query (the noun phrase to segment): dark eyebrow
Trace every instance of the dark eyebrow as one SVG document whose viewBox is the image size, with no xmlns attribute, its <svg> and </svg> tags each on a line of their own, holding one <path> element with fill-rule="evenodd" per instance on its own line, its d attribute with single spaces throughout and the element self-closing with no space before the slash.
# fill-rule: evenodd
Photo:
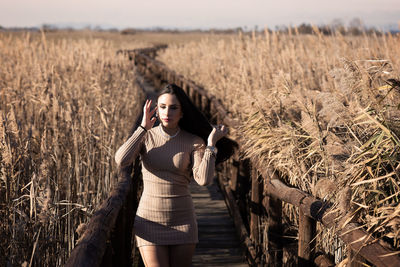
<svg viewBox="0 0 400 267">
<path fill-rule="evenodd" d="M 180 107 L 180 105 L 178 104 L 173 104 L 169 106 L 173 107 Z M 161 106 L 162 105 L 167 106 L 165 105 L 167 104 L 163 103 L 158 104 Z"/>
</svg>

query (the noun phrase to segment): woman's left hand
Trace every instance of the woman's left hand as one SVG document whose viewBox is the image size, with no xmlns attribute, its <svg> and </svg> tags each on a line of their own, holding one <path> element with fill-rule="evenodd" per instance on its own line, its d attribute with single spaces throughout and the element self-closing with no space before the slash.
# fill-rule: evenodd
<svg viewBox="0 0 400 267">
<path fill-rule="evenodd" d="M 226 135 L 227 135 L 228 131 L 228 128 L 224 125 L 220 124 L 222 125 L 213 125 L 213 129 L 210 134 L 208 138 L 208 146 L 215 146 L 216 142 Z"/>
</svg>

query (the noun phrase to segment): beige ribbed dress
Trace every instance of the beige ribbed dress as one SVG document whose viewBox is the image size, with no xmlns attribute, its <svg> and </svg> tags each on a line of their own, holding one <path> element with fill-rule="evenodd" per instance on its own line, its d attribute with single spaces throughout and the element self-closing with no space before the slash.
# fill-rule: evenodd
<svg viewBox="0 0 400 267">
<path fill-rule="evenodd" d="M 173 138 L 166 137 L 161 131 L 160 126 L 156 126 L 147 132 L 140 127 L 132 135 L 117 151 L 115 157 L 116 163 L 122 166 L 130 165 L 139 153 L 141 157 L 144 189 L 139 204 L 134 223 L 136 239 L 138 246 L 153 245 L 170 245 L 194 243 L 198 243 L 197 223 L 192 200 L 189 189 L 192 171 L 194 180 L 201 185 L 211 184 L 214 176 L 215 158 L 210 150 L 206 148 L 204 141 L 199 137 L 182 130 Z"/>
</svg>

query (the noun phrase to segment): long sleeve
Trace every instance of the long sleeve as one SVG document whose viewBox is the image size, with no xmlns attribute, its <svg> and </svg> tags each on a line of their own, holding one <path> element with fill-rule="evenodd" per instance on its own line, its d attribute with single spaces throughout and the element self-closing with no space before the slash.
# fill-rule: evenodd
<svg viewBox="0 0 400 267">
<path fill-rule="evenodd" d="M 122 167 L 131 164 L 136 157 L 137 157 L 142 146 L 143 142 L 142 142 L 146 133 L 146 132 L 143 128 L 139 127 L 138 127 L 128 140 L 118 149 L 115 155 L 115 160 L 118 165 Z"/>
<path fill-rule="evenodd" d="M 204 186 L 212 183 L 213 181 L 215 169 L 215 158 L 211 150 L 207 149 L 203 140 L 199 138 L 194 145 L 194 149 L 192 154 L 193 170 L 193 176 L 196 182 L 200 185 Z"/>
</svg>

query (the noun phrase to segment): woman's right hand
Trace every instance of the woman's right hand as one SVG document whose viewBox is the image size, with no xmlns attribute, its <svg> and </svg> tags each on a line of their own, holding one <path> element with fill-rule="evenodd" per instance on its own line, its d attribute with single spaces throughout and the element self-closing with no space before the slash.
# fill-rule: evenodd
<svg viewBox="0 0 400 267">
<path fill-rule="evenodd" d="M 154 116 L 152 119 L 152 117 L 156 111 L 157 107 L 156 106 L 153 110 L 149 110 L 151 109 L 151 106 L 152 100 L 146 100 L 143 110 L 143 116 L 141 124 L 142 128 L 143 126 L 146 130 L 150 130 L 153 126 L 156 120 L 156 119 Z"/>
<path fill-rule="evenodd" d="M 212 126 L 213 128 L 211 132 L 208 137 L 207 145 L 210 146 L 215 146 L 218 140 L 219 140 L 226 135 L 227 135 L 228 131 L 228 128 L 224 125 L 220 124 L 222 125 L 218 125 Z"/>
</svg>

